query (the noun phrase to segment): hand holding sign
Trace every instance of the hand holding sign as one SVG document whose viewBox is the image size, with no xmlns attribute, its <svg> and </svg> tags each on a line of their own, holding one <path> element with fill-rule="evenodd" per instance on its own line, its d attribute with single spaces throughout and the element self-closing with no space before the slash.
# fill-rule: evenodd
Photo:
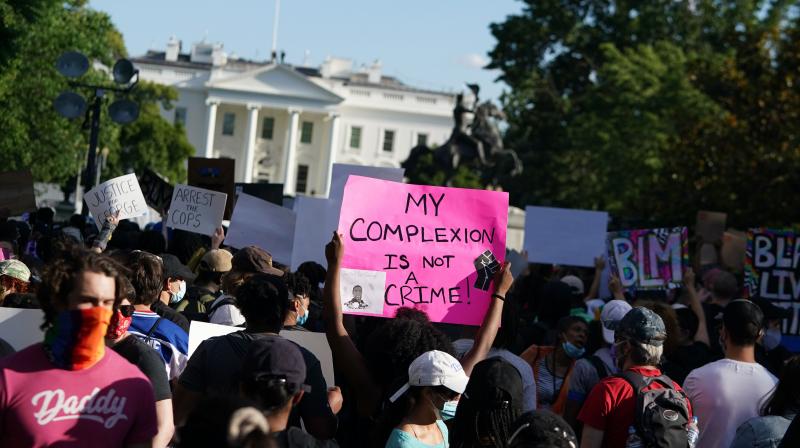
<svg viewBox="0 0 800 448">
<path fill-rule="evenodd" d="M 99 230 L 107 217 L 119 212 L 118 219 L 132 218 L 144 215 L 147 211 L 146 203 L 135 174 L 128 174 L 104 182 L 86 193 L 84 199 L 94 217 Z"/>
<path fill-rule="evenodd" d="M 342 240 L 341 234 L 334 230 L 332 240 L 325 246 L 325 255 L 328 262 L 329 268 L 334 265 L 338 266 L 341 262 L 344 252 L 344 244 Z"/>
</svg>

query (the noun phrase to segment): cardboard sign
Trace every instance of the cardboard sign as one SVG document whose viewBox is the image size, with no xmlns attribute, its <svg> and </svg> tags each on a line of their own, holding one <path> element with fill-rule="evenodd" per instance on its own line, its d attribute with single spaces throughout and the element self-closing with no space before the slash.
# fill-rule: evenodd
<svg viewBox="0 0 800 448">
<path fill-rule="evenodd" d="M 331 387 L 335 385 L 332 355 L 325 333 L 321 333 L 298 331 L 290 331 L 284 330 L 280 332 L 280 336 L 292 341 L 310 351 L 317 357 L 320 362 L 323 375 L 328 386 Z M 238 331 L 242 331 L 242 328 L 231 326 L 208 323 L 196 321 L 191 321 L 190 327 L 188 347 L 188 356 L 191 357 L 194 352 L 203 341 L 212 337 L 221 336 Z"/>
<path fill-rule="evenodd" d="M 44 320 L 44 314 L 41 310 L 35 309 L 21 309 L 0 307 L 0 338 L 7 341 L 17 352 L 35 343 L 44 341 L 44 334 L 40 327 Z"/>
<path fill-rule="evenodd" d="M 22 170 L 20 171 L 6 172 L 0 173 L 0 209 L 8 209 L 10 216 L 20 215 L 26 212 L 36 211 L 36 206 L 33 177 L 30 170 Z"/>
<path fill-rule="evenodd" d="M 147 169 L 138 177 L 139 183 L 142 189 L 142 193 L 148 205 L 159 212 L 163 212 L 169 209 L 170 202 L 175 188 L 163 177 L 154 171 Z"/>
<path fill-rule="evenodd" d="M 167 226 L 171 228 L 184 230 L 205 235 L 212 235 L 217 228 L 221 225 L 227 197 L 224 193 L 179 184 L 175 186 L 168 217 Z"/>
<path fill-rule="evenodd" d="M 346 247 L 342 266 L 350 271 L 342 276 L 342 299 L 346 313 L 393 317 L 399 307 L 414 307 L 426 312 L 432 321 L 472 325 L 481 323 L 490 302 L 492 276 L 499 269 L 504 258 L 508 211 L 508 193 L 499 192 L 414 185 L 350 176 L 345 187 L 339 225 Z M 383 293 L 368 297 L 364 293 L 367 284 L 371 288 L 382 279 L 380 273 L 386 273 Z M 358 296 L 359 285 L 363 295 Z"/>
<path fill-rule="evenodd" d="M 739 273 L 743 272 L 746 255 L 747 237 L 746 232 L 730 229 L 723 234 L 720 256 L 723 266 L 735 273 Z"/>
<path fill-rule="evenodd" d="M 514 249 L 506 250 L 506 260 L 511 263 L 511 269 L 512 275 L 515 279 L 524 272 L 527 267 L 529 263 L 525 256 L 520 252 Z"/>
<path fill-rule="evenodd" d="M 147 205 L 135 174 L 127 174 L 107 181 L 90 190 L 83 198 L 95 220 L 97 227 L 101 228 L 105 219 L 119 211 L 119 219 L 124 219 L 138 217 L 147 213 Z"/>
<path fill-rule="evenodd" d="M 225 241 L 226 245 L 236 248 L 240 248 L 252 245 L 258 246 L 268 251 L 277 262 L 289 265 L 292 261 L 292 248 L 294 239 L 296 215 L 293 211 L 278 205 L 270 203 L 244 193 L 239 193 L 234 211 Z"/>
<path fill-rule="evenodd" d="M 684 226 L 675 228 L 668 228 L 614 232 L 608 234 L 608 257 L 611 263 L 612 272 L 619 276 L 622 286 L 627 289 L 673 289 L 680 286 L 683 278 L 683 271 L 688 265 L 688 251 L 687 230 Z"/>
<path fill-rule="evenodd" d="M 235 160 L 223 158 L 218 159 L 194 157 L 188 158 L 188 185 L 219 192 L 224 193 L 229 199 L 224 209 L 224 219 L 231 219 L 233 208 L 233 202 L 235 191 Z"/>
<path fill-rule="evenodd" d="M 602 255 L 605 249 L 608 216 L 606 212 L 527 206 L 525 210 L 525 239 L 524 247 L 528 252 L 528 258 L 529 262 L 576 266 L 593 267 L 595 258 Z"/>
<path fill-rule="evenodd" d="M 283 205 L 283 184 L 265 183 L 235 183 L 235 192 L 238 198 L 239 193 L 244 193 L 274 204 L 281 206 Z"/>
<path fill-rule="evenodd" d="M 721 241 L 725 230 L 727 215 L 726 213 L 706 211 L 699 211 L 697 215 L 697 220 L 695 232 L 698 236 L 702 238 L 703 242 L 715 244 Z"/>
</svg>

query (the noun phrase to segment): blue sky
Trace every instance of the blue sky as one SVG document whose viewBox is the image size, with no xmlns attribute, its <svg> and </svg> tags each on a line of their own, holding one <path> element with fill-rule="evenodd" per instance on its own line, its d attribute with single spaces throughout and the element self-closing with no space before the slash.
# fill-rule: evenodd
<svg viewBox="0 0 800 448">
<path fill-rule="evenodd" d="M 480 68 L 488 61 L 487 53 L 495 44 L 487 26 L 520 11 L 523 4 L 515 0 L 410 0 L 398 1 L 376 0 L 281 0 L 278 48 L 286 51 L 288 63 L 301 64 L 309 50 L 311 65 L 317 66 L 327 56 L 351 58 L 359 65 L 381 59 L 385 74 L 396 76 L 406 83 L 417 87 L 440 90 L 461 90 L 464 82 L 478 82 L 482 87 L 482 98 L 497 98 L 505 86 L 494 81 L 498 73 Z M 207 36 L 208 41 L 223 43 L 226 51 L 245 58 L 266 59 L 271 47 L 274 0 L 229 0 L 225 2 L 205 0 L 90 0 L 90 7 L 109 13 L 124 37 L 130 55 L 140 55 L 150 48 L 163 50 L 169 37 L 173 35 L 183 41 L 184 49 Z"/>
</svg>

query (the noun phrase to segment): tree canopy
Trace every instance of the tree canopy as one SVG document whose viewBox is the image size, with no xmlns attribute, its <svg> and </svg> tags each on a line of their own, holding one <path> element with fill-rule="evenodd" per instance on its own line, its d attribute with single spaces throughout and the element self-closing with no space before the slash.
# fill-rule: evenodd
<svg viewBox="0 0 800 448">
<path fill-rule="evenodd" d="M 89 59 L 110 68 L 116 59 L 127 55 L 122 36 L 106 14 L 87 7 L 84 0 L 61 1 L 43 0 L 30 1 L 0 0 L 0 10 L 4 27 L 0 35 L 0 101 L 4 106 L 0 119 L 0 166 L 5 170 L 30 168 L 37 181 L 63 183 L 77 174 L 85 159 L 88 148 L 88 128 L 82 126 L 83 118 L 68 120 L 57 114 L 53 107 L 53 101 L 63 90 L 76 90 L 89 100 L 92 91 L 69 88 L 67 80 L 55 70 L 55 62 L 64 51 L 75 50 L 84 53 Z M 109 157 L 102 177 L 107 178 L 122 174 L 128 170 L 149 167 L 177 181 L 185 178 L 184 160 L 194 152 L 181 127 L 169 123 L 160 116 L 159 107 L 169 109 L 178 95 L 174 88 L 142 82 L 130 95 L 140 106 L 140 116 L 134 123 L 122 126 L 111 121 L 107 113 L 108 100 L 104 102 L 98 150 L 108 147 Z M 107 84 L 111 82 L 110 76 L 96 63 L 80 81 Z"/>
<path fill-rule="evenodd" d="M 789 206 L 800 180 L 800 93 L 797 88 L 800 63 L 800 11 L 792 1 L 676 1 L 528 0 L 522 12 L 490 27 L 497 42 L 490 54 L 490 68 L 497 68 L 510 89 L 501 100 L 509 122 L 505 146 L 516 150 L 524 161 L 526 173 L 505 186 L 516 205 L 532 204 L 608 210 L 627 225 L 667 225 L 691 223 L 698 209 L 727 211 L 733 225 L 783 225 L 800 221 L 800 212 Z"/>
</svg>

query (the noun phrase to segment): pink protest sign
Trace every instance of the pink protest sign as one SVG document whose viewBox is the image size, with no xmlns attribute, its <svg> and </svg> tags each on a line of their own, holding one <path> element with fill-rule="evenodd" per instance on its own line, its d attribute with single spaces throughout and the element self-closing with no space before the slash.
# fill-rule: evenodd
<svg viewBox="0 0 800 448">
<path fill-rule="evenodd" d="M 399 307 L 413 307 L 426 312 L 432 321 L 472 325 L 480 325 L 488 307 L 493 289 L 492 275 L 502 264 L 505 252 L 508 209 L 508 193 L 490 191 L 413 185 L 355 176 L 350 176 L 345 187 L 339 225 L 346 247 L 340 284 L 344 313 L 393 317 Z"/>
</svg>

